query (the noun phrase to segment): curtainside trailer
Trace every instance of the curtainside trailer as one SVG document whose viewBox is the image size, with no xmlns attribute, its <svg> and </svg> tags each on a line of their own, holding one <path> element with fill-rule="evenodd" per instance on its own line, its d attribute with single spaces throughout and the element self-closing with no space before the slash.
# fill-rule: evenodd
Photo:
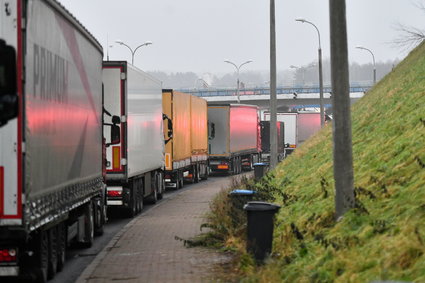
<svg viewBox="0 0 425 283">
<path fill-rule="evenodd" d="M 208 137 L 207 104 L 206 100 L 192 95 L 171 90 L 172 89 L 163 89 L 163 96 L 164 130 L 164 138 L 166 143 L 165 164 L 165 181 L 166 187 L 178 189 L 183 187 L 185 181 L 198 183 L 201 179 L 207 179 L 209 172 L 208 143 Z"/>
<path fill-rule="evenodd" d="M 223 104 L 219 105 L 208 105 L 209 142 L 210 168 L 211 172 L 218 172 L 238 174 L 244 169 L 249 170 L 253 168 L 253 164 L 259 161 L 259 155 L 261 151 L 261 144 L 258 111 L 258 107 L 253 105 L 233 104 Z"/>
<path fill-rule="evenodd" d="M 105 187 L 103 177 L 102 85 L 101 66 L 103 55 L 101 46 L 83 26 L 55 0 L 10 0 L 1 2 L 0 21 L 0 282 L 6 281 L 2 276 L 13 277 L 28 276 L 39 282 L 44 282 L 64 266 L 67 245 L 77 242 L 90 247 L 96 233 L 101 234 L 105 219 Z M 118 142 L 115 137 L 107 137 L 113 142 Z"/>
<path fill-rule="evenodd" d="M 106 147 L 106 162 L 107 204 L 111 207 L 123 207 L 126 211 L 128 216 L 132 217 L 142 210 L 144 200 L 155 202 L 163 197 L 164 187 L 163 177 L 164 161 L 164 144 L 162 122 L 162 83 L 158 80 L 124 61 L 104 61 L 103 66 L 104 108 L 107 113 L 104 120 L 110 124 L 120 125 L 120 143 Z M 109 131 L 108 127 L 104 126 L 105 133 Z M 114 120 L 114 116 L 119 118 Z"/>
</svg>

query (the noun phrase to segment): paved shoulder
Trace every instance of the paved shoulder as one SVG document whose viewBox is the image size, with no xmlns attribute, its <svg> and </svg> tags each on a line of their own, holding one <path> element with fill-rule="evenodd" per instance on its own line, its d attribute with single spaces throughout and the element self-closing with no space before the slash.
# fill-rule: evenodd
<svg viewBox="0 0 425 283">
<path fill-rule="evenodd" d="M 211 272 L 210 268 L 215 264 L 223 261 L 223 256 L 213 251 L 202 248 L 186 248 L 181 241 L 176 240 L 176 236 L 185 239 L 193 237 L 200 233 L 200 225 L 204 222 L 203 217 L 209 210 L 209 203 L 212 199 L 222 188 L 230 183 L 230 178 L 210 178 L 208 181 L 193 185 L 187 189 L 167 199 L 145 213 L 134 219 L 119 233 L 115 237 L 84 272 L 77 281 L 94 283 L 99 282 L 123 281 L 128 282 L 201 282 L 210 281 Z"/>
</svg>

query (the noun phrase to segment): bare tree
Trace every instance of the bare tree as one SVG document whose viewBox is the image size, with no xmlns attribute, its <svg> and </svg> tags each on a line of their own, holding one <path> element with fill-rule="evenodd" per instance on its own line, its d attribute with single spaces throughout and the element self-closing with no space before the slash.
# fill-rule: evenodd
<svg viewBox="0 0 425 283">
<path fill-rule="evenodd" d="M 405 49 L 403 50 L 408 50 L 413 48 L 420 44 L 425 38 L 425 30 L 418 27 L 414 27 L 406 25 L 399 23 L 395 26 L 395 30 L 398 31 L 399 35 L 392 43 L 398 48 Z M 421 0 L 423 1 L 418 1 L 413 4 L 425 13 L 425 1 Z"/>
</svg>

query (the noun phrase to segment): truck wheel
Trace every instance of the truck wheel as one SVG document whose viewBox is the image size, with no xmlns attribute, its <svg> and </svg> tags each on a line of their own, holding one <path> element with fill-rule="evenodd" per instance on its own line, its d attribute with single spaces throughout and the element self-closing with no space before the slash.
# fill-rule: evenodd
<svg viewBox="0 0 425 283">
<path fill-rule="evenodd" d="M 42 283 L 47 282 L 48 266 L 49 257 L 48 254 L 48 236 L 46 231 L 40 231 L 36 236 L 33 243 L 33 246 L 35 253 L 32 264 L 34 265 L 33 274 L 35 277 L 35 282 Z"/>
<path fill-rule="evenodd" d="M 199 183 L 200 179 L 200 169 L 199 164 L 196 164 L 194 168 L 194 183 Z"/>
<path fill-rule="evenodd" d="M 127 214 L 128 218 L 131 218 L 135 216 L 136 214 L 136 210 L 137 196 L 136 191 L 133 185 L 131 185 L 130 188 L 130 196 L 129 205 L 127 209 Z"/>
<path fill-rule="evenodd" d="M 144 184 L 143 179 L 140 179 L 138 186 L 139 200 L 138 198 L 139 208 L 140 213 L 143 209 L 144 205 Z"/>
<path fill-rule="evenodd" d="M 57 246 L 58 242 L 57 241 L 57 227 L 53 227 L 47 231 L 48 237 L 48 274 L 47 279 L 51 279 L 56 275 L 57 271 L 57 262 L 58 264 L 57 251 L 58 251 Z"/>
<path fill-rule="evenodd" d="M 163 197 L 163 196 L 165 189 L 165 182 L 163 176 L 163 174 L 162 173 L 158 173 L 158 198 L 160 201 Z"/>
<path fill-rule="evenodd" d="M 204 173 L 201 177 L 202 180 L 207 180 L 209 176 L 209 166 L 207 165 L 205 165 L 205 168 Z"/>
<path fill-rule="evenodd" d="M 57 227 L 57 270 L 60 271 L 63 269 L 65 263 L 66 249 L 66 228 L 64 224 L 60 223 Z"/>
<path fill-rule="evenodd" d="M 184 179 L 182 171 L 180 174 L 179 172 L 180 187 L 181 188 L 185 187 L 184 186 Z"/>
<path fill-rule="evenodd" d="M 84 235 L 84 239 L 82 243 L 83 248 L 87 248 L 91 247 L 94 241 L 94 206 L 92 202 L 90 201 L 89 203 L 85 205 L 84 212 L 85 216 Z"/>
<path fill-rule="evenodd" d="M 105 216 L 104 210 L 106 209 L 103 200 L 98 200 L 96 204 L 95 205 L 96 210 L 95 211 L 95 227 L 94 234 L 97 236 L 99 236 L 103 234 L 104 232 L 104 225 L 106 221 Z"/>
</svg>

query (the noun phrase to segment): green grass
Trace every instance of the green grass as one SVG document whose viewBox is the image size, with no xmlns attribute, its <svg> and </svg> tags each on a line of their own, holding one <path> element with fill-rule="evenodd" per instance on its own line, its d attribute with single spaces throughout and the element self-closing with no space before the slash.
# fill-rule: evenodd
<svg viewBox="0 0 425 283">
<path fill-rule="evenodd" d="M 283 205 L 276 218 L 273 255 L 263 266 L 255 266 L 253 260 L 245 260 L 235 263 L 233 271 L 239 274 L 239 281 L 246 282 L 370 282 L 376 280 L 395 280 L 417 282 L 425 282 L 425 43 L 423 43 L 361 99 L 352 108 L 353 157 L 357 207 L 347 213 L 341 221 L 335 223 L 334 210 L 334 186 L 332 162 L 332 124 L 327 126 L 307 141 L 282 163 L 262 182 L 256 183 L 252 180 L 247 180 L 239 186 L 261 190 L 272 202 Z M 222 229 L 221 238 L 225 246 L 232 247 L 240 258 L 246 257 L 244 233 L 238 233 L 233 230 Z M 222 224 L 231 218 L 225 211 L 226 201 L 223 197 L 213 202 L 210 219 Z M 294 234 L 294 226 L 303 236 L 302 240 L 297 239 Z M 214 209 L 218 205 L 222 207 L 221 211 Z"/>
</svg>

